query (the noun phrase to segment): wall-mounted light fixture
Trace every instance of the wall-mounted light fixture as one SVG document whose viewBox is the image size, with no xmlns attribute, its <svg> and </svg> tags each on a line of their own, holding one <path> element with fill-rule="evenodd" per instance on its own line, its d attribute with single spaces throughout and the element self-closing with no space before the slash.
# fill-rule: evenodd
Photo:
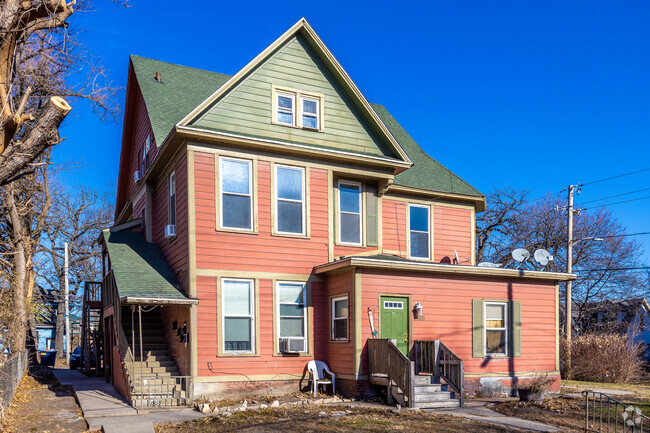
<svg viewBox="0 0 650 433">
<path fill-rule="evenodd" d="M 419 319 L 423 318 L 423 306 L 418 302 L 416 302 L 413 308 L 414 317 L 415 319 Z"/>
</svg>

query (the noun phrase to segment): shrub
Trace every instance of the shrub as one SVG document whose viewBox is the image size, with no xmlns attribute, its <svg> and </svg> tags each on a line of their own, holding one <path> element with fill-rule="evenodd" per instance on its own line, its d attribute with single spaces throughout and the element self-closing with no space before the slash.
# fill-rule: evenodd
<svg viewBox="0 0 650 433">
<path fill-rule="evenodd" d="M 517 389 L 522 389 L 529 390 L 533 393 L 539 394 L 544 392 L 555 382 L 556 378 L 549 378 L 547 374 L 542 373 L 538 373 L 530 379 L 524 379 L 521 383 L 517 385 Z"/>
<path fill-rule="evenodd" d="M 642 356 L 642 344 L 633 342 L 631 336 L 616 334 L 600 334 L 592 333 L 572 337 L 571 346 L 571 365 L 567 363 L 567 351 L 566 340 L 563 340 L 562 354 L 563 368 L 562 375 L 566 379 L 595 382 L 616 383 L 627 383 L 635 377 L 643 373 L 644 362 Z"/>
</svg>

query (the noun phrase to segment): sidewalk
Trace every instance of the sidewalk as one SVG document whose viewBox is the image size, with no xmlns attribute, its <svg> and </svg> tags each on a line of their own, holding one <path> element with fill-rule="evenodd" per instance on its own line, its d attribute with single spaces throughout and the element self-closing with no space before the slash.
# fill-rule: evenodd
<svg viewBox="0 0 650 433">
<path fill-rule="evenodd" d="M 564 430 L 556 427 L 536 422 L 501 414 L 486 407 L 488 403 L 499 401 L 509 401 L 510 399 L 505 398 L 503 399 L 479 399 L 465 400 L 465 404 L 463 408 L 440 409 L 425 409 L 425 411 L 433 413 L 440 414 L 463 417 L 471 420 L 513 428 L 536 432 L 559 432 Z"/>
<path fill-rule="evenodd" d="M 81 409 L 90 431 L 102 430 L 106 433 L 154 433 L 154 424 L 163 424 L 181 422 L 194 419 L 201 418 L 202 414 L 190 408 L 184 409 L 176 409 L 169 411 L 158 411 L 146 414 L 140 414 L 108 383 L 101 377 L 88 377 L 76 370 L 54 369 L 54 374 L 62 385 L 71 385 L 74 389 Z"/>
</svg>

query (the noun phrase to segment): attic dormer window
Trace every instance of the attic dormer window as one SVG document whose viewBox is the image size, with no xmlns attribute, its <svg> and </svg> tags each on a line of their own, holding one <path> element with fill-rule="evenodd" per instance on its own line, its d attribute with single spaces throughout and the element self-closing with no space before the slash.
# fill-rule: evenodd
<svg viewBox="0 0 650 433">
<path fill-rule="evenodd" d="M 322 117 L 323 95 L 316 94 L 294 89 L 282 88 L 273 86 L 273 112 L 272 123 L 280 125 L 317 131 L 323 131 L 323 122 Z"/>
</svg>

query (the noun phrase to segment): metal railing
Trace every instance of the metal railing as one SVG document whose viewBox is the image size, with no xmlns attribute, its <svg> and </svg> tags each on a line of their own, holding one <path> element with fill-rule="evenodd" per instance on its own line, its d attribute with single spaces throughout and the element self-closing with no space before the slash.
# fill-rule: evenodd
<svg viewBox="0 0 650 433">
<path fill-rule="evenodd" d="M 642 414 L 641 410 L 630 405 L 624 404 L 604 393 L 592 391 L 583 391 L 581 396 L 585 397 L 585 421 L 584 428 L 586 432 L 602 432 L 623 433 L 632 432 L 637 433 L 650 432 L 650 418 Z"/>
<path fill-rule="evenodd" d="M 435 379 L 442 378 L 453 391 L 459 396 L 460 402 L 460 407 L 464 405 L 464 361 L 456 355 L 439 340 L 416 340 L 415 344 L 418 373 L 425 373 L 434 375 Z"/>
<path fill-rule="evenodd" d="M 415 373 L 414 363 L 405 356 L 390 339 L 368 339 L 368 352 L 369 374 L 374 375 L 379 374 L 387 376 L 389 386 L 393 384 L 401 390 L 405 398 L 405 403 L 410 407 L 414 407 L 415 403 L 415 391 L 414 387 L 415 383 L 414 377 Z"/>
<path fill-rule="evenodd" d="M 189 404 L 188 391 L 189 376 L 162 376 L 154 374 L 144 374 L 146 375 L 136 376 L 130 380 L 132 406 L 137 409 L 184 406 Z"/>
</svg>

